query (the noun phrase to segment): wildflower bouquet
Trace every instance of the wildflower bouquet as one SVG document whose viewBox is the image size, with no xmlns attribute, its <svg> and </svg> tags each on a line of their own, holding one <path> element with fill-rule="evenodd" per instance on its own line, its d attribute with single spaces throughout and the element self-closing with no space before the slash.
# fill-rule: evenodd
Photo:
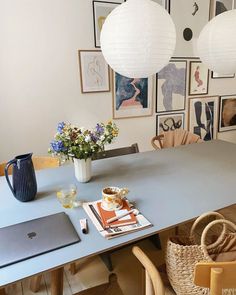
<svg viewBox="0 0 236 295">
<path fill-rule="evenodd" d="M 74 126 L 70 124 L 62 122 L 58 124 L 57 131 L 55 135 L 53 140 L 50 145 L 49 152 L 55 155 L 64 155 L 68 158 L 87 159 L 92 157 L 92 155 L 103 150 L 105 145 L 112 143 L 113 139 L 118 136 L 118 129 L 113 121 L 109 121 L 106 125 L 103 123 L 98 123 L 94 129 L 92 130 L 85 129 L 84 127 L 80 127 Z"/>
</svg>

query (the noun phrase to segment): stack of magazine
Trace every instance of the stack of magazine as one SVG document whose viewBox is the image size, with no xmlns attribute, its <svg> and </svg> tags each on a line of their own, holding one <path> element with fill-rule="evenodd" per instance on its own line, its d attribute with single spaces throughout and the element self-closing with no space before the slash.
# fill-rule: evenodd
<svg viewBox="0 0 236 295">
<path fill-rule="evenodd" d="M 124 206 L 121 210 L 115 211 L 106 211 L 102 209 L 101 204 L 101 199 L 93 202 L 87 202 L 83 204 L 83 207 L 86 212 L 97 229 L 103 237 L 109 239 L 133 232 L 139 230 L 152 226 L 152 224 L 140 213 L 135 216 L 132 214 L 131 216 L 117 220 L 117 221 L 112 223 L 108 226 L 104 219 L 109 218 L 114 214 L 118 215 L 124 211 L 126 206 L 130 206 L 128 202 L 124 204 Z"/>
</svg>

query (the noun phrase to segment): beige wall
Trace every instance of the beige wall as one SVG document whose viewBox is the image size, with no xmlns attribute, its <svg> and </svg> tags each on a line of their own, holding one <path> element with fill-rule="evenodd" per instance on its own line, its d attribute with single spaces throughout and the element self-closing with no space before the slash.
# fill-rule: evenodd
<svg viewBox="0 0 236 295">
<path fill-rule="evenodd" d="M 90 94 L 81 95 L 77 53 L 77 49 L 94 49 L 92 7 L 91 0 L 0 0 L 0 7 L 0 150 L 0 160 L 10 159 L 14 155 L 32 151 L 36 154 L 46 154 L 49 143 L 55 131 L 57 122 L 62 121 L 77 123 L 82 126 L 91 127 L 100 121 L 106 121 L 112 117 L 112 93 Z M 120 135 L 114 146 L 122 146 L 138 142 L 141 151 L 151 149 L 150 139 L 155 133 L 155 114 L 151 117 L 132 119 L 116 120 L 117 124 L 120 129 Z M 217 79 L 210 81 L 210 95 L 223 94 L 236 94 L 236 79 Z M 236 142 L 236 132 L 223 133 L 218 137 Z"/>
</svg>

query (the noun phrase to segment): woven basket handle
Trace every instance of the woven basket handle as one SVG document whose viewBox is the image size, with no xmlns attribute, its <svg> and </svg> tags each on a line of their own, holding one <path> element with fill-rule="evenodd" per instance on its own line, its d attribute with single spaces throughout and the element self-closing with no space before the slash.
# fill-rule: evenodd
<svg viewBox="0 0 236 295">
<path fill-rule="evenodd" d="M 200 222 L 206 218 L 211 216 L 215 216 L 222 220 L 222 219 L 225 220 L 224 216 L 221 214 L 217 212 L 210 211 L 203 214 L 198 217 L 193 224 L 190 231 L 190 241 L 195 244 L 196 244 L 195 232 L 196 228 Z M 207 249 L 211 249 L 217 246 L 221 241 L 226 232 L 226 226 L 227 225 L 223 224 L 223 229 L 221 234 L 215 243 L 212 244 L 207 246 L 206 245 Z M 220 238 L 220 241 L 218 241 L 219 240 Z"/>
<path fill-rule="evenodd" d="M 213 221 L 207 225 L 203 231 L 201 238 L 201 245 L 206 256 L 209 256 L 208 252 L 209 248 L 206 244 L 206 239 L 207 233 L 211 227 L 217 224 L 223 224 L 223 226 L 227 227 L 227 226 L 231 227 L 236 233 L 236 225 L 232 222 L 228 220 L 224 219 L 221 219 Z M 223 237 L 222 232 L 219 238 L 218 237 L 217 243 L 219 243 L 223 241 L 224 239 L 224 235 Z"/>
</svg>

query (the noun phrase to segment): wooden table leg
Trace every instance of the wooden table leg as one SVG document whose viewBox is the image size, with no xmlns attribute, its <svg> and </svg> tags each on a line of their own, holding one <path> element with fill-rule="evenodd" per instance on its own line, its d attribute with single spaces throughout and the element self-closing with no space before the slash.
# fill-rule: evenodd
<svg viewBox="0 0 236 295">
<path fill-rule="evenodd" d="M 0 289 L 0 295 L 6 295 L 5 289 L 3 288 L 4 289 Z"/>
<path fill-rule="evenodd" d="M 64 267 L 56 269 L 52 271 L 51 272 L 51 295 L 63 295 L 63 277 Z"/>
<path fill-rule="evenodd" d="M 75 275 L 77 271 L 76 264 L 77 263 L 71 263 L 70 266 L 70 271 L 72 275 Z"/>
<path fill-rule="evenodd" d="M 39 291 L 42 278 L 42 275 L 38 275 L 34 277 L 30 280 L 30 290 L 33 292 L 37 292 Z"/>
</svg>

